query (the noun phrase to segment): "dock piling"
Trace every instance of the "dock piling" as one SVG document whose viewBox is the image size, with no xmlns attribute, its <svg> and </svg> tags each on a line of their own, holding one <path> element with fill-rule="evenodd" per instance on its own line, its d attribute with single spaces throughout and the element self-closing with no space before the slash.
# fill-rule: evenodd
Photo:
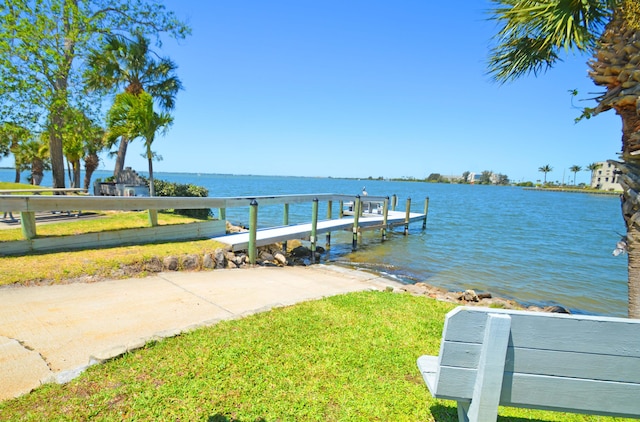
<svg viewBox="0 0 640 422">
<path fill-rule="evenodd" d="M 332 202 L 330 199 L 327 204 L 327 220 L 331 220 L 332 218 Z M 330 249 L 331 239 L 331 233 L 329 230 L 326 235 L 325 249 L 328 250 Z"/>
<path fill-rule="evenodd" d="M 310 239 L 311 243 L 311 262 L 315 264 L 316 258 L 316 250 L 317 234 L 318 212 L 318 198 L 314 198 L 312 204 L 312 222 Z"/>
<path fill-rule="evenodd" d="M 426 197 L 425 201 L 424 210 L 424 215 L 422 229 L 425 230 L 427 225 L 427 220 L 429 204 L 429 197 Z"/>
<path fill-rule="evenodd" d="M 283 226 L 288 226 L 289 224 L 289 204 L 285 202 L 283 212 Z M 283 246 L 283 252 L 286 256 L 287 250 L 287 242 L 285 239 L 282 244 Z"/>
<path fill-rule="evenodd" d="M 250 204 L 249 243 L 248 250 L 249 248 L 249 260 L 251 265 L 255 265 L 256 263 L 257 247 L 256 243 L 257 231 L 258 203 L 254 198 Z"/>
<path fill-rule="evenodd" d="M 409 197 L 406 202 L 406 209 L 404 229 L 404 236 L 408 235 L 409 231 L 410 216 L 411 202 L 411 198 Z"/>
<path fill-rule="evenodd" d="M 352 245 L 352 250 L 357 250 L 358 236 L 359 229 L 358 227 L 360 214 L 361 210 L 360 211 L 361 205 L 361 200 L 360 195 L 357 195 L 355 199 L 353 212 L 354 214 L 353 230 Z"/>
<path fill-rule="evenodd" d="M 389 197 L 387 196 L 383 203 L 383 223 L 381 231 L 382 231 L 382 241 L 386 241 L 387 239 L 388 220 L 389 202 Z"/>
</svg>

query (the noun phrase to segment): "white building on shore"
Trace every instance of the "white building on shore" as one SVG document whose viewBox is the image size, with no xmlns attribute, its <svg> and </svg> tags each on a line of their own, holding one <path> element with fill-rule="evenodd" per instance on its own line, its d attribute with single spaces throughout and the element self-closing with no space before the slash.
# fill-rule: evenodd
<svg viewBox="0 0 640 422">
<path fill-rule="evenodd" d="M 615 167 L 611 164 L 605 161 L 597 163 L 600 167 L 596 170 L 592 171 L 591 180 L 591 187 L 597 189 L 609 191 L 623 191 L 622 186 L 618 182 L 618 176 L 615 172 Z"/>
</svg>

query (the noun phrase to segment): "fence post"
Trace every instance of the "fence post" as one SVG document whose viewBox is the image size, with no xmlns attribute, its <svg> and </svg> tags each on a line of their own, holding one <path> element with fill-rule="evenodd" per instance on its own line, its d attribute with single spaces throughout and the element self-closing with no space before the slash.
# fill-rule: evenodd
<svg viewBox="0 0 640 422">
<path fill-rule="evenodd" d="M 316 258 L 316 251 L 317 233 L 318 211 L 318 198 L 314 198 L 312 204 L 312 221 L 310 241 L 311 241 L 311 262 L 315 264 Z"/>
<path fill-rule="evenodd" d="M 397 202 L 397 195 L 395 194 L 392 195 L 392 200 L 391 207 L 392 211 L 394 211 L 396 210 Z"/>
<path fill-rule="evenodd" d="M 24 238 L 28 240 L 32 239 L 36 237 L 36 223 L 35 212 L 20 212 L 21 220 L 21 224 L 22 234 Z"/>
<path fill-rule="evenodd" d="M 411 202 L 411 198 L 407 198 L 406 205 L 405 223 L 404 232 L 404 236 L 408 235 L 409 231 L 410 213 Z"/>
<path fill-rule="evenodd" d="M 258 213 L 258 205 L 257 200 L 253 199 L 250 204 L 249 242 L 248 250 L 249 256 L 249 260 L 251 265 L 255 265 L 257 252 L 256 240 Z"/>
<path fill-rule="evenodd" d="M 154 227 L 158 226 L 158 213 L 157 209 L 149 209 L 148 212 L 149 222 L 152 227 Z"/>
<path fill-rule="evenodd" d="M 344 216 L 344 202 L 345 201 L 341 200 L 339 202 L 339 218 L 343 218 Z"/>
<path fill-rule="evenodd" d="M 360 212 L 360 204 L 361 202 L 358 194 L 355 199 L 353 212 L 354 212 L 353 234 L 352 241 L 352 250 L 357 250 L 358 234 L 358 228 Z"/>
<path fill-rule="evenodd" d="M 423 230 L 426 229 L 428 212 L 429 204 L 429 197 L 426 197 L 425 201 L 424 210 L 423 227 L 422 225 Z"/>
</svg>

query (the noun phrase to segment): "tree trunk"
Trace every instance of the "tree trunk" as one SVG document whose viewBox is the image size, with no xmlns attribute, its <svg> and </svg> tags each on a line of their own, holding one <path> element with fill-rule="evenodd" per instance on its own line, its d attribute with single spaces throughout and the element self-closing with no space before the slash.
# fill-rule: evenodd
<svg viewBox="0 0 640 422">
<path fill-rule="evenodd" d="M 628 228 L 627 232 L 628 254 L 628 270 L 629 274 L 628 283 L 628 314 L 629 318 L 640 318 L 640 283 L 637 282 L 640 280 L 640 227 L 636 224 L 631 224 Z"/>
<path fill-rule="evenodd" d="M 43 178 L 44 168 L 44 164 L 42 160 L 38 159 L 33 159 L 31 166 L 31 181 L 32 185 L 40 185 Z"/>
<path fill-rule="evenodd" d="M 71 162 L 73 172 L 72 175 L 72 187 L 75 188 L 79 188 L 80 186 L 81 170 L 80 162 L 79 160 L 75 160 Z"/>
<path fill-rule="evenodd" d="M 592 111 L 596 114 L 613 109 L 620 116 L 622 123 L 622 163 L 613 162 L 621 172 L 618 180 L 623 188 L 621 199 L 622 214 L 627 228 L 628 272 L 628 314 L 630 318 L 640 318 L 640 195 L 640 134 L 640 118 L 637 107 L 639 82 L 635 77 L 638 62 L 640 58 L 640 51 L 636 46 L 640 39 L 639 30 L 627 25 L 620 8 L 615 8 L 612 20 L 607 25 L 600 39 L 594 58 L 589 63 L 590 70 L 589 75 L 595 84 L 606 88 L 606 92 L 597 98 L 598 106 Z"/>
<path fill-rule="evenodd" d="M 99 158 L 97 154 L 91 153 L 84 158 L 85 164 L 85 172 L 84 185 L 84 189 L 89 190 L 91 181 L 92 175 L 99 165 Z"/>
<path fill-rule="evenodd" d="M 16 165 L 15 170 L 15 183 L 20 183 L 20 179 L 21 173 L 18 165 Z"/>
<path fill-rule="evenodd" d="M 151 197 L 155 196 L 154 181 L 153 175 L 153 171 L 152 158 L 148 158 L 149 174 L 149 181 L 150 195 Z"/>
<path fill-rule="evenodd" d="M 124 168 L 125 160 L 128 144 L 128 139 L 124 136 L 120 138 L 119 148 L 117 154 L 114 171 L 114 178 L 117 180 L 118 175 L 121 173 Z"/>
<path fill-rule="evenodd" d="M 49 148 L 52 172 L 53 180 L 53 188 L 65 188 L 65 182 L 64 159 L 61 134 L 61 129 L 63 122 L 62 118 L 55 113 L 52 117 L 52 124 L 53 128 L 49 131 L 50 137 L 49 144 Z"/>
</svg>

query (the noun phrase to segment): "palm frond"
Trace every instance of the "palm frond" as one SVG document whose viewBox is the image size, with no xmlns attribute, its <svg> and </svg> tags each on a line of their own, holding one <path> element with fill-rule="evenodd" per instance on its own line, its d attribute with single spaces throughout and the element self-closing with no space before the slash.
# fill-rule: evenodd
<svg viewBox="0 0 640 422">
<path fill-rule="evenodd" d="M 593 49 L 605 25 L 611 17 L 614 0 L 492 0 L 497 6 L 492 10 L 490 19 L 497 21 L 500 28 L 496 36 L 497 44 L 492 50 L 489 59 L 489 71 L 496 80 L 503 82 L 515 79 L 529 73 L 537 74 L 546 70 L 560 59 L 560 51 L 589 51 Z"/>
</svg>

